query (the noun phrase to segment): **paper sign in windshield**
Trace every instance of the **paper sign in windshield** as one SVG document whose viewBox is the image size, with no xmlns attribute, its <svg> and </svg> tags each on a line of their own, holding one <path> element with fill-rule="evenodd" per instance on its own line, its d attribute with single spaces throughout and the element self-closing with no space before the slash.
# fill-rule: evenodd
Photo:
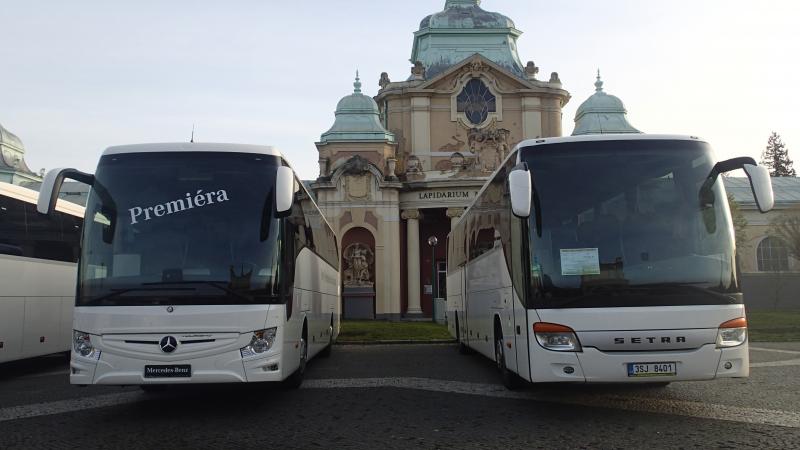
<svg viewBox="0 0 800 450">
<path fill-rule="evenodd" d="M 571 275 L 575 276 L 584 275 L 596 275 L 600 274 L 599 257 L 597 248 L 580 248 L 576 249 L 560 249 L 561 261 L 561 271 L 562 275 Z"/>
</svg>

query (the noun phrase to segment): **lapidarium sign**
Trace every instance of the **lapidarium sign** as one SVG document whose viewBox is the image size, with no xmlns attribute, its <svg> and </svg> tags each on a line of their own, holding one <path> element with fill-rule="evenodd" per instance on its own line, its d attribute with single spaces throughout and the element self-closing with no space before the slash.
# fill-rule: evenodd
<svg viewBox="0 0 800 450">
<path fill-rule="evenodd" d="M 434 189 L 401 193 L 400 197 L 401 207 L 407 207 L 411 206 L 422 207 L 463 206 L 467 206 L 476 196 L 479 190 L 475 188 L 465 187 L 467 188 L 445 189 Z"/>
<path fill-rule="evenodd" d="M 417 194 L 419 200 L 438 199 L 468 199 L 474 197 L 475 193 L 471 191 L 467 190 L 459 190 L 457 191 L 447 191 L 443 192 L 439 191 L 419 192 Z"/>
</svg>

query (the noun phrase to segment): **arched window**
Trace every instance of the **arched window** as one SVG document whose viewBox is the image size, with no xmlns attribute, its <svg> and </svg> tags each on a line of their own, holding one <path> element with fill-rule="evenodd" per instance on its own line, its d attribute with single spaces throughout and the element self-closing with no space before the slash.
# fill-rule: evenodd
<svg viewBox="0 0 800 450">
<path fill-rule="evenodd" d="M 490 112 L 496 112 L 496 98 L 487 87 L 480 79 L 474 78 L 465 84 L 462 90 L 456 98 L 457 111 L 465 114 L 468 121 L 474 125 L 480 125 L 486 120 Z"/>
<path fill-rule="evenodd" d="M 759 271 L 770 272 L 787 271 L 789 263 L 788 258 L 788 251 L 784 241 L 777 237 L 772 236 L 768 236 L 760 242 L 757 248 L 757 263 Z"/>
</svg>

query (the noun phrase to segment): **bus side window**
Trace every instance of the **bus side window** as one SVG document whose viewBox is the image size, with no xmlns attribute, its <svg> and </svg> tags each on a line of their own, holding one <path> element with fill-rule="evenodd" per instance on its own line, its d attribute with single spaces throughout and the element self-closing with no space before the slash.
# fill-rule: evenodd
<svg viewBox="0 0 800 450">
<path fill-rule="evenodd" d="M 26 239 L 26 234 L 27 227 L 23 202 L 8 197 L 0 196 L 0 254 L 19 256 L 24 256 L 23 244 Z"/>
</svg>

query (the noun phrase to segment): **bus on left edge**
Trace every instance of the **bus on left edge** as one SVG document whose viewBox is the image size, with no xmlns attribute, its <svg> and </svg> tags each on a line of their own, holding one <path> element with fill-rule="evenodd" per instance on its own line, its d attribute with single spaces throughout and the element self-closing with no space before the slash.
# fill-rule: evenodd
<svg viewBox="0 0 800 450">
<path fill-rule="evenodd" d="M 50 354 L 69 351 L 72 332 L 72 321 L 79 243 L 84 211 L 82 206 L 63 200 L 58 201 L 52 214 L 45 216 L 35 211 L 39 192 L 0 181 L 0 363 Z"/>
<path fill-rule="evenodd" d="M 72 384 L 140 385 L 145 389 L 173 384 L 283 381 L 290 388 L 301 384 L 307 362 L 317 354 L 327 355 L 338 333 L 340 316 L 339 254 L 336 237 L 305 187 L 280 153 L 271 147 L 239 144 L 179 143 L 117 146 L 105 150 L 93 175 L 70 169 L 56 169 L 46 174 L 38 206 L 40 212 L 50 212 L 64 177 L 91 184 L 81 247 L 73 327 L 70 380 Z"/>
</svg>

